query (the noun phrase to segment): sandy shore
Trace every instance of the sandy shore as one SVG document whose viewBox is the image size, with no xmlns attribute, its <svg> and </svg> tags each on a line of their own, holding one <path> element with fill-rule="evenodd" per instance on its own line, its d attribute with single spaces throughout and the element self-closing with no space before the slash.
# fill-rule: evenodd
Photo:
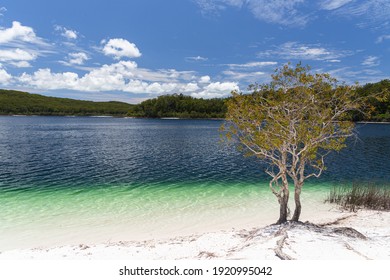
<svg viewBox="0 0 390 280">
<path fill-rule="evenodd" d="M 117 259 L 158 260 L 191 259 L 241 259 L 246 260 L 261 259 L 265 260 L 288 259 L 310 260 L 361 259 L 390 259 L 390 212 L 385 212 L 362 210 L 356 213 L 344 212 L 340 210 L 333 210 L 324 217 L 313 218 L 309 223 L 288 224 L 283 226 L 275 225 L 249 229 L 236 229 L 157 240 L 135 241 L 122 241 L 113 243 L 95 244 L 79 244 L 75 246 L 63 246 L 48 248 L 39 248 L 20 250 L 13 250 L 1 252 L 0 259 L 41 259 L 98 259 L 102 260 Z"/>
</svg>

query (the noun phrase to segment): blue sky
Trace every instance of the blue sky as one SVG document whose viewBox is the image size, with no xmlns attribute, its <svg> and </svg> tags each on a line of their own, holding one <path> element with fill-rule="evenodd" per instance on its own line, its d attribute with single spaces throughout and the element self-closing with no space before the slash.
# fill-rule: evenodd
<svg viewBox="0 0 390 280">
<path fill-rule="evenodd" d="M 0 88 L 18 89 L 47 95 L 99 101 L 114 100 L 136 103 L 164 94 L 180 93 L 206 98 L 229 96 L 231 89 L 245 91 L 250 83 L 267 83 L 274 70 L 287 62 L 309 64 L 314 71 L 329 73 L 341 81 L 348 83 L 358 82 L 362 84 L 390 78 L 390 0 L 320 0 L 316 1 L 298 0 L 115 0 L 108 1 L 74 0 L 62 1 L 0 0 Z"/>
</svg>

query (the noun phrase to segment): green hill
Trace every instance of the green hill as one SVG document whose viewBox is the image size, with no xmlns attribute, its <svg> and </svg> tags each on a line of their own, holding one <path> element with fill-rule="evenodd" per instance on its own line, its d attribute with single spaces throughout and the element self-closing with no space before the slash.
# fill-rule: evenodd
<svg viewBox="0 0 390 280">
<path fill-rule="evenodd" d="M 65 98 L 48 97 L 46 96 L 11 90 L 0 90 L 0 115 L 54 115 L 58 116 L 65 115 L 76 115 L 81 116 L 100 115 L 121 116 L 125 116 L 133 106 L 127 103 L 110 101 L 111 102 L 102 102 L 84 101 Z"/>
</svg>

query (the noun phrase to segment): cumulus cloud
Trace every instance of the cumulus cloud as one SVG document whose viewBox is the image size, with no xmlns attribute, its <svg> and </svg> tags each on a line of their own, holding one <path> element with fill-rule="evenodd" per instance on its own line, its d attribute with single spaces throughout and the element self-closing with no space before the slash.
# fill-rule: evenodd
<svg viewBox="0 0 390 280">
<path fill-rule="evenodd" d="M 189 83 L 185 85 L 181 88 L 180 92 L 188 93 L 189 92 L 195 92 L 200 89 L 199 88 L 198 84 L 194 82 L 190 82 L 192 83 Z"/>
<path fill-rule="evenodd" d="M 225 97 L 229 95 L 231 91 L 235 90 L 239 91 L 239 85 L 235 82 L 213 82 L 215 83 L 211 83 L 205 87 L 204 87 L 202 91 L 193 93 L 190 95 L 197 98 L 216 98 Z"/>
<path fill-rule="evenodd" d="M 79 53 L 70 53 L 69 56 L 69 63 L 72 64 L 80 65 L 84 64 L 85 61 L 89 59 L 88 55 L 87 54 L 82 52 L 77 52 Z"/>
<path fill-rule="evenodd" d="M 29 62 L 34 60 L 37 58 L 37 54 L 31 51 L 19 49 L 20 48 L 15 48 L 17 49 L 0 49 L 0 62 L 5 62 L 17 67 L 29 67 L 31 66 Z"/>
<path fill-rule="evenodd" d="M 205 98 L 227 96 L 231 90 L 238 89 L 238 84 L 233 82 L 222 82 L 210 83 L 210 76 L 194 77 L 193 81 L 187 81 L 181 78 L 188 74 L 171 70 L 158 70 L 152 80 L 141 78 L 140 73 L 144 73 L 145 69 L 139 69 L 136 63 L 131 61 L 120 61 L 113 64 L 107 64 L 91 70 L 83 75 L 72 72 L 54 73 L 49 68 L 40 69 L 31 74 L 24 73 L 18 77 L 13 77 L 23 86 L 43 90 L 58 90 L 63 89 L 88 92 L 106 92 L 119 91 L 139 94 L 154 94 L 152 95 L 179 93 L 190 93 Z M 178 77 L 175 79 L 169 79 L 169 76 L 173 73 Z M 160 81 L 154 80 L 157 76 L 162 77 Z M 148 70 L 150 74 L 153 70 Z"/>
<path fill-rule="evenodd" d="M 12 78 L 12 77 L 9 73 L 8 74 L 6 70 L 2 69 L 1 64 L 0 67 L 0 83 L 3 85 L 8 85 Z"/>
<path fill-rule="evenodd" d="M 370 67 L 378 66 L 380 63 L 380 61 L 378 57 L 374 56 L 370 56 L 366 57 L 362 63 L 363 66 Z"/>
<path fill-rule="evenodd" d="M 279 46 L 277 46 L 271 50 L 262 51 L 258 53 L 258 57 L 267 57 L 276 56 L 283 59 L 313 60 L 332 60 L 351 55 L 354 53 L 350 51 L 328 49 L 317 44 L 311 45 L 307 44 L 303 44 L 296 42 L 287 42 Z"/>
<path fill-rule="evenodd" d="M 24 73 L 20 76 L 18 80 L 22 83 L 31 87 L 48 90 L 65 89 L 75 89 L 79 78 L 77 74 L 72 72 L 56 73 L 52 73 L 50 69 L 46 68 L 44 69 L 40 69 L 33 73 L 33 75 Z"/>
<path fill-rule="evenodd" d="M 61 63 L 68 66 L 77 65 L 82 65 L 86 62 L 85 61 L 89 60 L 89 58 L 87 54 L 83 52 L 78 52 L 74 53 L 70 53 L 67 58 L 67 61 L 60 61 L 60 63 Z"/>
<path fill-rule="evenodd" d="M 60 32 L 61 36 L 65 37 L 65 38 L 70 40 L 74 40 L 78 38 L 78 32 L 70 29 L 68 29 L 64 27 L 59 25 L 55 25 L 54 28 L 56 31 Z"/>
<path fill-rule="evenodd" d="M 6 28 L 0 27 L 0 44 L 16 45 L 22 43 L 29 43 L 43 45 L 48 45 L 41 38 L 37 36 L 32 28 L 27 26 L 23 26 L 20 22 L 14 21 L 13 21 L 12 25 L 10 28 Z"/>
<path fill-rule="evenodd" d="M 19 68 L 31 66 L 30 62 L 35 60 L 49 49 L 50 45 L 45 42 L 42 38 L 38 37 L 32 28 L 27 26 L 23 26 L 20 22 L 14 21 L 11 27 L 8 28 L 0 27 L 0 62 Z"/>
<path fill-rule="evenodd" d="M 0 61 L 4 62 L 9 61 L 27 61 L 36 59 L 37 55 L 18 48 L 14 49 L 10 49 L 0 50 Z"/>
<path fill-rule="evenodd" d="M 130 43 L 130 42 L 124 39 L 118 38 L 114 38 L 116 39 L 111 39 L 107 42 L 103 41 L 101 42 L 105 44 L 103 48 L 103 53 L 108 56 L 113 56 L 114 58 L 119 60 L 120 58 L 124 57 L 133 58 L 140 57 L 141 53 L 134 43 Z"/>
<path fill-rule="evenodd" d="M 206 76 L 204 76 L 200 77 L 199 82 L 200 83 L 204 84 L 205 83 L 209 83 L 211 79 L 210 78 L 207 74 Z"/>
</svg>

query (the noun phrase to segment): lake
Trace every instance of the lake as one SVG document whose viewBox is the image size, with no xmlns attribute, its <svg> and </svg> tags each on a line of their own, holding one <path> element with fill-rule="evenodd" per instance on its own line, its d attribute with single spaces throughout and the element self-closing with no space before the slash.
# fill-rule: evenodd
<svg viewBox="0 0 390 280">
<path fill-rule="evenodd" d="M 269 178 L 264 172 L 265 166 L 254 158 L 245 158 L 231 146 L 221 143 L 219 129 L 223 121 L 211 120 L 162 120 L 88 117 L 0 117 L 0 250 L 92 242 L 150 239 L 238 227 L 247 227 L 276 222 L 279 206 L 267 187 Z M 390 124 L 359 124 L 357 128 L 358 138 L 350 141 L 347 148 L 338 153 L 330 154 L 326 161 L 328 168 L 321 178 L 309 181 L 304 187 L 302 220 L 309 216 L 310 207 L 319 207 L 331 186 L 356 181 L 375 181 L 386 184 L 390 183 Z"/>
</svg>

